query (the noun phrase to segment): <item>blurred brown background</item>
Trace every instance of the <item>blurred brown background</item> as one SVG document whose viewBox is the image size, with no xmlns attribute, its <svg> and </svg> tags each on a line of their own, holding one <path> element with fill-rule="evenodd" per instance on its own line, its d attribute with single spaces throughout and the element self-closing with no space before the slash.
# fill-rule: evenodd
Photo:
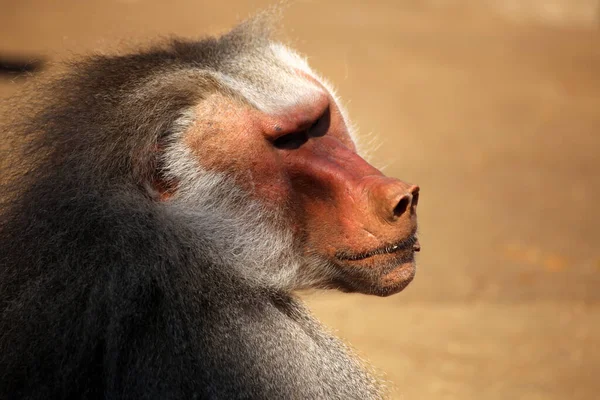
<svg viewBox="0 0 600 400">
<path fill-rule="evenodd" d="M 383 299 L 333 293 L 316 293 L 307 297 L 316 313 L 387 376 L 395 399 L 600 399 L 600 166 L 600 0 L 425 0 L 335 1 L 296 1 L 285 11 L 283 36 L 310 58 L 311 64 L 334 83 L 365 136 L 375 135 L 381 146 L 370 159 L 393 175 L 421 185 L 420 217 L 422 250 L 417 278 L 404 293 Z M 83 52 L 113 49 L 169 34 L 192 36 L 222 32 L 272 1 L 126 0 L 80 1 L 0 0 L 0 55 L 41 55 L 53 62 Z M 19 92 L 21 79 L 0 79 L 0 98 Z"/>
</svg>

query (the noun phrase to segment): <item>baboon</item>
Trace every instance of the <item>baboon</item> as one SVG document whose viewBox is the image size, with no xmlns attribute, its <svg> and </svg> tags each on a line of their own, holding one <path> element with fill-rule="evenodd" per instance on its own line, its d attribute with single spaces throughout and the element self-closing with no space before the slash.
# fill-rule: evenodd
<svg viewBox="0 0 600 400">
<path fill-rule="evenodd" d="M 4 154 L 0 238 L 0 399 L 377 399 L 385 395 L 380 383 L 352 351 L 317 322 L 296 295 L 301 289 L 318 288 L 385 296 L 399 292 L 413 279 L 415 268 L 418 187 L 385 176 L 358 155 L 349 118 L 329 85 L 317 75 L 297 53 L 273 39 L 267 24 L 256 18 L 221 36 L 195 40 L 172 39 L 126 55 L 93 55 L 70 64 L 68 69 L 32 91 L 8 114 L 4 137 L 18 137 Z"/>
</svg>

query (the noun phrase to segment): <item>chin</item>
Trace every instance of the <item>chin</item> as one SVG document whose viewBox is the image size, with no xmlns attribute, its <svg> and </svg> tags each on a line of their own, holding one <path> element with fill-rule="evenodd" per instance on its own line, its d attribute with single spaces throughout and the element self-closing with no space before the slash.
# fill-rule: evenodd
<svg viewBox="0 0 600 400">
<path fill-rule="evenodd" d="M 346 261 L 342 263 L 338 261 L 335 264 L 336 268 L 339 273 L 332 286 L 344 292 L 352 292 L 385 297 L 398 293 L 405 289 L 415 277 L 416 271 L 416 264 L 413 251 L 406 254 L 397 254 L 393 256 L 387 255 L 380 255 L 357 261 Z"/>
<path fill-rule="evenodd" d="M 411 283 L 415 276 L 416 272 L 416 262 L 413 261 L 408 263 L 404 263 L 397 267 L 392 271 L 382 277 L 378 282 L 373 284 L 370 288 L 370 294 L 384 297 L 392 295 L 400 292 L 406 288 Z"/>
</svg>

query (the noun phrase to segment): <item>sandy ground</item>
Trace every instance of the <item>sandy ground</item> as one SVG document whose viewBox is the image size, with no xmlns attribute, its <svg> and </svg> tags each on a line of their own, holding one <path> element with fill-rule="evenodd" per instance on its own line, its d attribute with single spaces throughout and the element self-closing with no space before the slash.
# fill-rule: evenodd
<svg viewBox="0 0 600 400">
<path fill-rule="evenodd" d="M 382 146 L 372 152 L 371 160 L 392 175 L 421 185 L 420 214 L 422 252 L 417 278 L 404 293 L 385 299 L 317 292 L 306 297 L 316 313 L 387 377 L 395 399 L 596 399 L 600 390 L 600 112 L 600 20 L 594 0 L 550 1 L 579 7 L 564 18 L 547 8 L 524 8 L 496 7 L 519 2 L 433 1 L 336 1 L 299 1 L 288 8 L 283 21 L 283 35 L 310 58 L 310 62 L 336 85 L 365 138 L 375 137 Z M 161 35 L 195 36 L 223 31 L 270 2 L 174 0 L 167 2 L 145 0 L 45 2 L 41 0 L 0 1 L 0 52 L 44 56 L 53 62 L 83 51 L 114 49 Z M 0 80 L 0 97 L 19 91 L 21 81 Z"/>
</svg>

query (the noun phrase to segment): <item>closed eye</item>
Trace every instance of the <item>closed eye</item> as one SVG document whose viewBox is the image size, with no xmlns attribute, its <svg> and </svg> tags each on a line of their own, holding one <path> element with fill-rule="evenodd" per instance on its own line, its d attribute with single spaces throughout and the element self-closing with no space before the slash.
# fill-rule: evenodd
<svg viewBox="0 0 600 400">
<path fill-rule="evenodd" d="M 307 131 L 309 137 L 320 137 L 325 135 L 329 131 L 330 123 L 330 109 L 331 108 L 327 107 L 323 114 L 315 121 Z"/>
<path fill-rule="evenodd" d="M 295 132 L 284 135 L 277 138 L 273 143 L 276 148 L 281 149 L 285 149 L 290 150 L 297 149 L 307 142 L 309 138 L 308 133 L 305 129 L 304 131 Z"/>
<path fill-rule="evenodd" d="M 283 135 L 274 140 L 273 144 L 276 148 L 281 149 L 291 150 L 300 148 L 303 145 L 312 137 L 320 137 L 325 135 L 329 129 L 330 121 L 330 109 L 328 107 L 323 114 L 306 129 L 301 130 Z"/>
</svg>

